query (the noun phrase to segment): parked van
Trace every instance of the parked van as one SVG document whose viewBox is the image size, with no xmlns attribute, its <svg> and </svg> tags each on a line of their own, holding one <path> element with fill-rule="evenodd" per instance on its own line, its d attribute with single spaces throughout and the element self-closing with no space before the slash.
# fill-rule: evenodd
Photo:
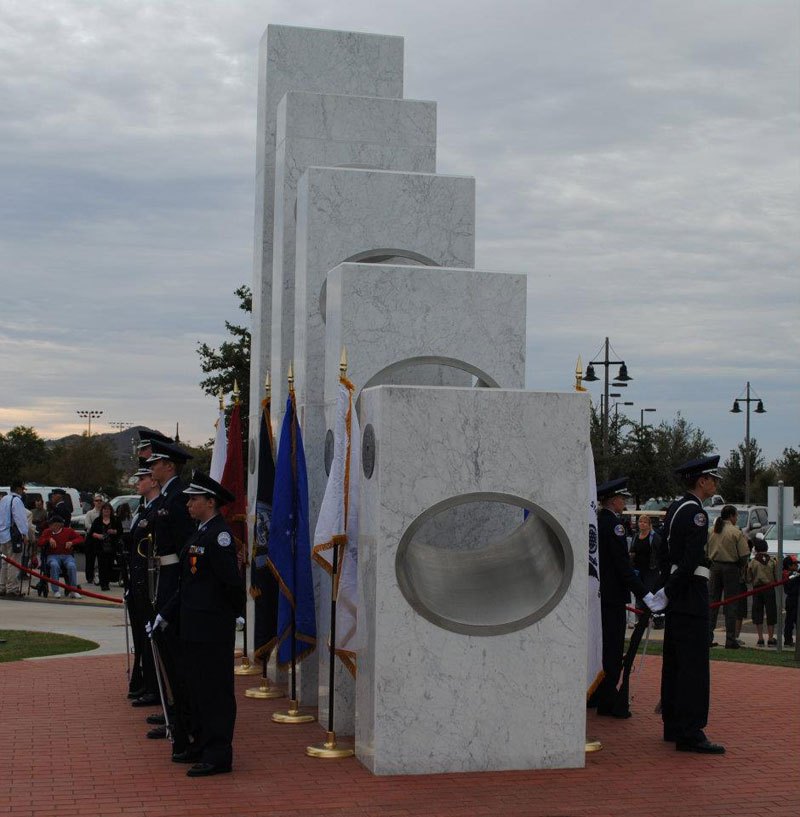
<svg viewBox="0 0 800 817">
<path fill-rule="evenodd" d="M 65 492 L 65 500 L 72 516 L 79 515 L 83 513 L 81 505 L 79 492 L 75 489 L 71 488 L 64 488 L 60 486 L 51 486 L 39 485 L 35 483 L 25 483 L 25 492 L 23 498 L 24 504 L 29 510 L 33 510 L 36 499 L 41 498 L 46 508 L 51 492 L 57 488 Z M 9 486 L 0 486 L 0 497 L 7 495 L 10 489 Z"/>
</svg>

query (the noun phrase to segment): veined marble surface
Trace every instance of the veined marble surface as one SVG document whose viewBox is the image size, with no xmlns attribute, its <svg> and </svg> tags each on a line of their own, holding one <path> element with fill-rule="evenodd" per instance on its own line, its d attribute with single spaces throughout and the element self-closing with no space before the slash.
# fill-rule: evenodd
<svg viewBox="0 0 800 817">
<path fill-rule="evenodd" d="M 298 91 L 335 94 L 347 94 L 400 99 L 403 94 L 404 41 L 402 37 L 278 25 L 269 25 L 263 34 L 259 46 L 256 156 L 256 188 L 252 293 L 253 301 L 251 331 L 250 416 L 258 417 L 265 376 L 270 365 L 273 264 L 273 249 L 277 116 L 278 104 L 288 91 Z M 252 518 L 255 496 L 256 454 L 251 458 L 248 485 L 248 505 Z M 257 422 L 251 430 L 255 436 L 258 426 Z M 277 373 L 271 378 L 275 381 L 281 377 Z M 247 605 L 252 616 L 252 604 Z"/>
<path fill-rule="evenodd" d="M 327 275 L 325 342 L 327 352 L 325 392 L 328 405 L 336 398 L 339 350 L 348 349 L 348 376 L 359 389 L 375 384 L 372 380 L 386 369 L 405 360 L 439 358 L 467 364 L 475 375 L 481 371 L 502 388 L 523 388 L 525 383 L 526 299 L 527 276 L 523 275 L 448 268 L 345 263 L 336 267 Z M 383 382 L 397 384 L 390 373 Z"/>
<path fill-rule="evenodd" d="M 435 171 L 436 155 L 436 104 L 431 102 L 324 94 L 289 92 L 280 102 L 278 110 L 274 221 L 271 344 L 271 371 L 273 375 L 273 398 L 281 413 L 275 420 L 280 421 L 286 396 L 286 376 L 289 364 L 294 359 L 295 263 L 297 184 L 300 176 L 310 166 L 356 166 L 380 169 L 431 173 Z"/>
<path fill-rule="evenodd" d="M 589 405 L 587 395 L 500 390 L 380 386 L 362 392 L 361 424 L 375 427 L 376 449 L 374 476 L 361 482 L 359 553 L 359 630 L 365 647 L 360 651 L 356 695 L 356 749 L 358 758 L 378 775 L 487 770 L 579 767 L 584 766 L 587 557 L 586 509 L 588 500 L 585 476 L 589 446 Z M 521 498 L 550 514 L 567 536 L 574 562 L 561 602 L 532 625 L 499 635 L 467 635 L 439 627 L 411 608 L 398 583 L 396 558 L 402 536 L 418 516 L 439 502 L 474 492 L 498 493 Z"/>
</svg>

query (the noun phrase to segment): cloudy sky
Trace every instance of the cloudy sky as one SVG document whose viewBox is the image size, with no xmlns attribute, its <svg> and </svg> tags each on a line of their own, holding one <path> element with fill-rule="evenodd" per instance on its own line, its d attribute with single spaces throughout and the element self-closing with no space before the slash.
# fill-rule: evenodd
<svg viewBox="0 0 800 817">
<path fill-rule="evenodd" d="M 709 434 L 724 454 L 744 436 L 744 419 L 728 412 L 749 379 L 769 412 L 753 418 L 753 433 L 770 459 L 800 440 L 798 169 L 798 4 L 776 0 L 606 0 L 383 2 L 264 1 L 0 0 L 0 264 L 3 269 L 0 323 L 0 433 L 24 422 L 49 438 L 82 430 L 76 409 L 103 409 L 98 430 L 109 431 L 107 421 L 128 421 L 171 431 L 180 420 L 182 438 L 199 443 L 211 436 L 216 402 L 201 393 L 196 342 L 220 343 L 226 320 L 240 321 L 233 289 L 252 278 L 257 62 L 258 41 L 268 22 L 404 35 L 407 97 L 438 101 L 438 171 L 477 177 L 477 267 L 529 274 L 528 387 L 569 390 L 577 356 L 596 356 L 606 335 L 634 378 L 624 398 L 657 410 L 649 419 L 671 419 L 678 410 Z"/>
</svg>

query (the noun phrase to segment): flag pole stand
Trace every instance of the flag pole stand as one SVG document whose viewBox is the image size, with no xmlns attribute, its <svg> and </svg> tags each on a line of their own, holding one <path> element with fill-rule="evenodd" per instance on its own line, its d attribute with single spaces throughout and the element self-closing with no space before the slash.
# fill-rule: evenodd
<svg viewBox="0 0 800 817">
<path fill-rule="evenodd" d="M 285 696 L 285 691 L 280 688 L 271 686 L 267 674 L 267 660 L 265 657 L 263 660 L 261 684 L 259 687 L 254 687 L 246 689 L 245 694 L 246 697 L 263 700 L 280 698 Z"/>
<path fill-rule="evenodd" d="M 261 669 L 257 666 L 251 663 L 247 654 L 246 648 L 247 640 L 247 621 L 245 617 L 243 629 L 243 648 L 241 656 L 241 664 L 234 669 L 234 675 L 244 676 L 257 675 L 261 673 Z"/>
<path fill-rule="evenodd" d="M 326 759 L 340 759 L 354 756 L 355 752 L 353 746 L 338 746 L 334 729 L 335 677 L 336 612 L 336 606 L 338 591 L 338 556 L 339 544 L 334 540 L 333 547 L 331 582 L 331 619 L 329 645 L 329 684 L 328 707 L 328 728 L 325 742 L 321 745 L 306 746 L 306 754 L 310 757 Z"/>
<path fill-rule="evenodd" d="M 297 724 L 313 722 L 317 719 L 314 715 L 301 712 L 299 708 L 296 686 L 296 625 L 294 611 L 292 612 L 292 623 L 290 636 L 291 640 L 291 694 L 288 711 L 282 712 L 276 712 L 272 714 L 272 720 L 277 723 L 290 724 Z"/>
</svg>

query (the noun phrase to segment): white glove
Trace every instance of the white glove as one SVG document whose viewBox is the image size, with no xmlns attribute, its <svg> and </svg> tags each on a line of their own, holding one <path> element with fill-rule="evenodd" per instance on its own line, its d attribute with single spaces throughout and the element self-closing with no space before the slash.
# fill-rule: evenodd
<svg viewBox="0 0 800 817">
<path fill-rule="evenodd" d="M 244 617 L 240 616 L 236 618 L 236 629 L 239 631 L 243 630 L 244 625 L 245 621 Z"/>
<path fill-rule="evenodd" d="M 145 626 L 145 630 L 148 637 L 152 639 L 152 636 L 153 630 L 151 622 L 146 622 Z"/>
<path fill-rule="evenodd" d="M 153 623 L 153 630 L 160 629 L 158 628 L 164 629 L 168 626 L 168 622 L 158 613 Z"/>
<path fill-rule="evenodd" d="M 651 593 L 647 593 L 643 598 L 644 601 L 649 608 L 654 613 L 658 613 L 663 611 L 668 605 L 668 599 L 663 588 L 660 588 L 655 594 Z"/>
</svg>

